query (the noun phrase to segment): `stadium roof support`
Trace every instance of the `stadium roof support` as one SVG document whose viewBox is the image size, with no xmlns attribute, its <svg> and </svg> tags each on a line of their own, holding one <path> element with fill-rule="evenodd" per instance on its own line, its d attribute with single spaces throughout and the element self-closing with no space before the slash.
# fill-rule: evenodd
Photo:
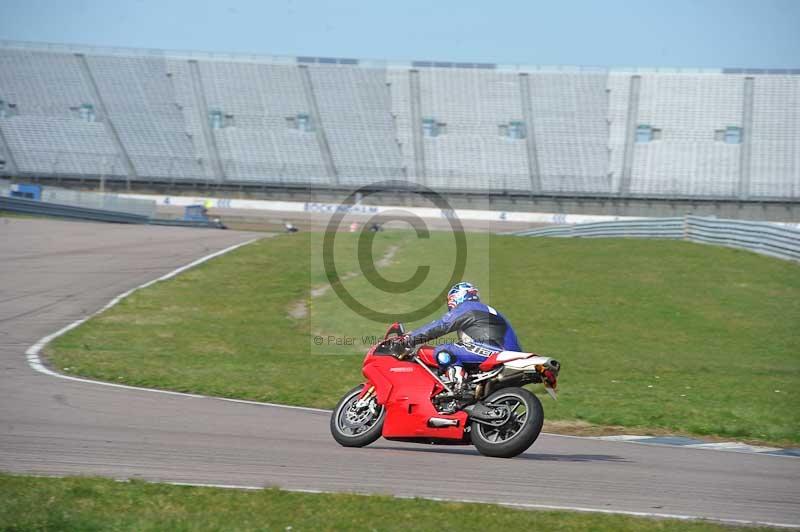
<svg viewBox="0 0 800 532">
<path fill-rule="evenodd" d="M 531 186 L 531 194 L 537 194 L 542 191 L 540 171 L 536 146 L 534 118 L 531 103 L 530 86 L 528 73 L 521 73 L 519 77 L 521 104 L 522 102 L 523 119 L 527 128 L 526 141 L 526 148 L 528 163 L 528 168 Z"/>
<path fill-rule="evenodd" d="M 635 75 L 630 77 L 630 86 L 627 113 L 623 165 L 619 194 L 624 195 L 630 193 L 633 161 L 635 145 L 634 145 L 637 126 L 639 106 L 641 80 L 641 76 Z"/>
<path fill-rule="evenodd" d="M 203 86 L 198 64 L 197 60 L 188 60 L 191 78 L 193 94 L 195 101 L 195 106 L 198 110 L 201 125 L 208 158 L 215 176 L 223 182 L 226 178 L 224 170 L 220 160 L 216 139 L 210 126 L 208 117 L 209 109 Z"/>
<path fill-rule="evenodd" d="M 750 178 L 753 116 L 754 86 L 754 77 L 747 77 L 744 79 L 743 94 L 742 125 L 742 142 L 740 148 L 739 180 L 738 195 L 739 199 L 748 199 L 750 192 Z"/>
<path fill-rule="evenodd" d="M 318 142 L 327 173 L 327 177 L 331 179 L 331 184 L 335 185 L 339 185 L 338 173 L 333 158 L 329 142 L 322 121 L 313 85 L 310 74 L 306 65 L 298 65 L 307 103 Z"/>
<path fill-rule="evenodd" d="M 75 54 L 87 85 L 92 92 L 92 96 L 97 105 L 102 121 L 109 135 L 113 142 L 118 155 L 122 161 L 128 179 L 127 188 L 130 189 L 130 180 L 138 178 L 136 170 L 129 156 L 122 143 L 117 130 L 108 112 L 88 63 L 84 54 L 80 53 Z"/>
<path fill-rule="evenodd" d="M 424 143 L 422 133 L 422 118 L 420 84 L 418 70 L 413 69 L 409 71 L 410 111 L 412 136 L 414 153 L 415 177 L 424 184 L 426 175 L 425 166 L 425 162 Z"/>
</svg>

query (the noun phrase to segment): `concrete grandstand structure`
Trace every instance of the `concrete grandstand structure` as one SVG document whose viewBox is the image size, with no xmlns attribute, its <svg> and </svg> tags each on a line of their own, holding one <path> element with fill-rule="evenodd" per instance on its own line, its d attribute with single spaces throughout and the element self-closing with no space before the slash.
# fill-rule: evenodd
<svg viewBox="0 0 800 532">
<path fill-rule="evenodd" d="M 800 70 L 684 69 L 620 69 L 505 65 L 416 61 L 401 63 L 329 58 L 261 56 L 96 48 L 3 41 L 0 45 L 0 175 L 23 177 L 101 179 L 111 182 L 303 187 L 341 189 L 388 179 L 419 183 L 444 192 L 548 197 L 671 198 L 795 202 L 800 200 Z"/>
</svg>

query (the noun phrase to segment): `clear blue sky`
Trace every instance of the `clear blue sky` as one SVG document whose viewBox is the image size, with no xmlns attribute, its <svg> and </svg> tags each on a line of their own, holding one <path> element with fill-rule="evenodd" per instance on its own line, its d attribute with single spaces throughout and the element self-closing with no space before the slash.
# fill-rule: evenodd
<svg viewBox="0 0 800 532">
<path fill-rule="evenodd" d="M 800 0 L 518 0 L 407 0 L 399 1 L 377 0 L 0 0 L 0 38 L 6 39 L 136 47 L 407 60 L 422 59 L 508 63 L 617 66 L 739 67 L 800 68 Z"/>
</svg>

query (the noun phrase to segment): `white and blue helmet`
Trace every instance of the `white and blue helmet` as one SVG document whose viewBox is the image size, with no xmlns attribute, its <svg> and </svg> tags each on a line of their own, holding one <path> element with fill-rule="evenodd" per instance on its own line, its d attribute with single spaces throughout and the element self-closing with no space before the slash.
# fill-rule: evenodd
<svg viewBox="0 0 800 532">
<path fill-rule="evenodd" d="M 453 309 L 465 301 L 479 301 L 479 291 L 475 286 L 468 282 L 460 282 L 455 285 L 448 291 L 447 298 L 447 305 L 449 309 Z"/>
</svg>

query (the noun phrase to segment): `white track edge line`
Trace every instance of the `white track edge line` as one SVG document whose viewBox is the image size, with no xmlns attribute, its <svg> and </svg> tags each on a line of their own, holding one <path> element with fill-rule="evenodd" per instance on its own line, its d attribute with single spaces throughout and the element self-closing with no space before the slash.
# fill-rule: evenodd
<svg viewBox="0 0 800 532">
<path fill-rule="evenodd" d="M 153 392 L 167 395 L 220 400 L 249 404 L 293 409 L 329 413 L 329 410 L 297 406 L 285 405 L 211 396 L 122 384 L 67 375 L 53 370 L 44 365 L 39 355 L 42 349 L 52 341 L 96 316 L 111 308 L 138 290 L 148 287 L 161 281 L 167 280 L 185 271 L 219 256 L 230 252 L 261 239 L 254 238 L 247 241 L 233 245 L 195 260 L 168 273 L 130 289 L 115 297 L 100 309 L 90 314 L 69 324 L 55 332 L 42 338 L 25 351 L 29 366 L 36 371 L 51 376 L 67 380 L 124 389 Z"/>
<path fill-rule="evenodd" d="M 121 384 L 66 375 L 53 370 L 45 366 L 38 355 L 44 347 L 52 341 L 96 316 L 111 308 L 138 290 L 148 287 L 161 281 L 167 280 L 189 269 L 222 255 L 261 239 L 254 238 L 249 240 L 229 247 L 200 258 L 159 277 L 128 290 L 110 300 L 107 304 L 100 309 L 67 325 L 55 332 L 42 338 L 25 351 L 29 366 L 36 371 L 51 376 L 67 380 L 117 388 L 151 392 L 169 395 L 218 400 L 246 404 L 324 413 L 331 413 L 331 410 L 248 400 L 211 396 Z M 604 440 L 600 437 L 566 435 L 542 432 L 543 435 L 566 438 L 589 439 L 626 443 L 646 443 L 634 440 Z M 779 455 L 766 452 L 749 452 L 748 454 L 794 458 L 790 455 Z M 698 450 L 718 450 L 732 452 L 748 452 L 739 450 L 702 448 Z M 674 447 L 666 444 L 658 444 L 652 443 L 648 445 L 660 445 Z"/>
<path fill-rule="evenodd" d="M 548 505 L 544 504 L 503 502 L 484 500 L 446 498 L 409 495 L 389 495 L 394 498 L 407 500 L 422 499 L 438 502 L 448 502 L 474 504 L 491 504 L 511 508 L 541 510 L 570 511 L 585 513 L 595 513 L 665 519 L 672 519 L 688 521 L 706 521 L 736 525 L 767 526 L 781 528 L 800 529 L 800 524 L 780 523 L 728 518 L 716 518 L 691 515 L 615 510 L 576 506 Z M 183 482 L 169 482 L 163 482 L 171 485 L 242 490 L 259 490 L 272 488 L 272 486 L 256 486 Z M 371 496 L 371 494 L 352 492 L 344 492 L 310 489 L 276 487 L 282 491 L 315 494 L 346 494 L 364 496 Z M 146 481 L 150 483 L 160 483 L 157 481 Z"/>
<path fill-rule="evenodd" d="M 649 446 L 677 448 L 682 448 L 701 451 L 732 452 L 751 455 L 784 458 L 798 458 L 798 455 L 784 454 L 775 454 L 788 449 L 779 447 L 776 451 L 766 450 L 754 450 L 746 449 L 742 447 L 732 448 L 728 445 L 740 445 L 745 447 L 749 445 L 738 442 L 711 442 L 704 444 L 698 444 L 680 445 L 647 441 L 663 437 L 664 436 L 647 436 L 642 438 L 632 439 L 622 439 L 608 440 L 601 436 L 578 436 L 554 434 L 542 432 L 541 434 L 546 434 L 550 436 L 556 436 L 568 438 L 589 439 L 593 440 L 613 443 L 630 444 Z"/>
<path fill-rule="evenodd" d="M 766 526 L 779 528 L 800 529 L 800 524 L 782 523 L 763 521 L 728 518 L 719 518 L 680 514 L 674 514 L 620 510 L 614 510 L 576 506 L 549 505 L 530 503 L 520 503 L 434 497 L 429 497 L 414 495 L 371 494 L 352 491 L 347 492 L 297 488 L 285 488 L 277 486 L 260 486 L 210 483 L 153 480 L 136 478 L 136 481 L 145 482 L 149 484 L 162 484 L 189 487 L 212 488 L 248 491 L 258 491 L 272 489 L 294 493 L 346 495 L 369 496 L 389 496 L 393 498 L 405 500 L 421 499 L 437 502 L 444 502 L 474 504 L 490 504 L 504 507 L 535 510 L 571 511 L 583 513 L 593 513 L 662 519 L 672 519 L 686 521 L 692 521 L 711 522 L 735 525 Z M 41 474 L 28 475 L 38 478 L 65 478 L 64 476 Z M 131 478 L 112 478 L 115 482 L 124 483 L 130 482 Z M 80 476 L 72 476 L 69 478 L 83 478 Z M 15 476 L 19 473 L 10 473 Z"/>
</svg>

